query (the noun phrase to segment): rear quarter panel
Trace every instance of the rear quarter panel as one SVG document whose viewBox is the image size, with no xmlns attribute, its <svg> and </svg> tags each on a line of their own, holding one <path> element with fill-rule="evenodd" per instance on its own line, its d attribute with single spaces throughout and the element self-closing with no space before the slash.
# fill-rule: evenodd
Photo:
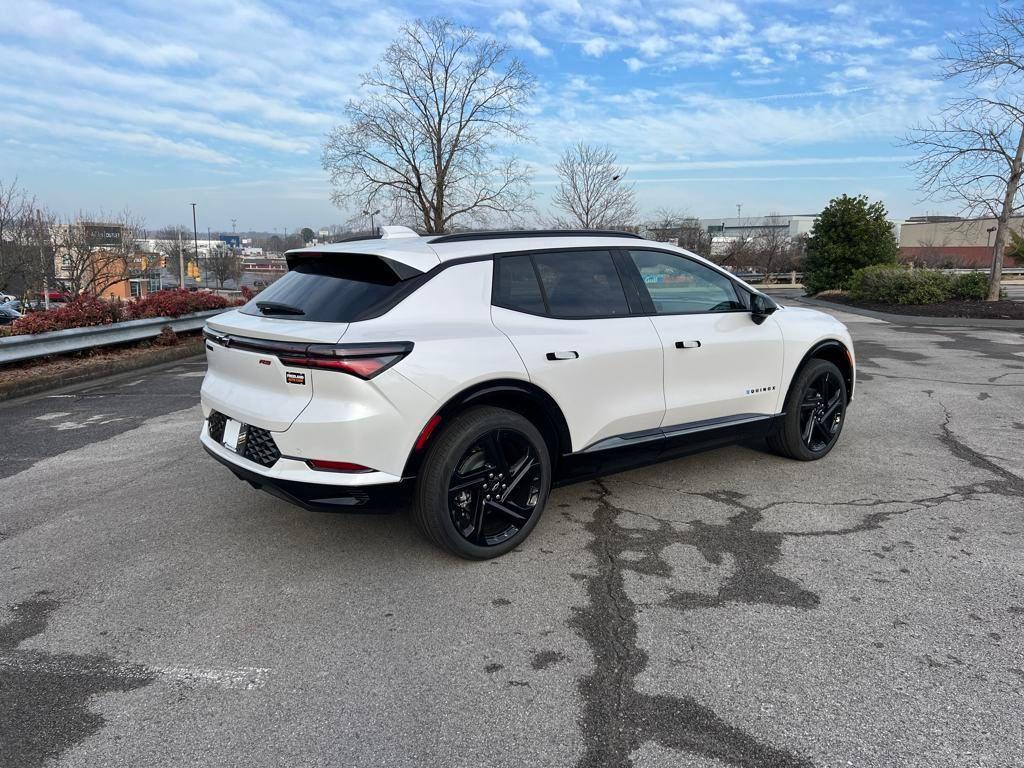
<svg viewBox="0 0 1024 768">
<path fill-rule="evenodd" d="M 427 393 L 437 402 L 438 407 L 458 393 L 480 382 L 498 379 L 529 380 L 525 366 L 509 339 L 494 326 L 491 317 L 491 287 L 493 266 L 490 260 L 455 265 L 442 271 L 386 314 L 378 318 L 350 324 L 345 342 L 411 340 L 414 344 L 413 351 L 391 369 L 405 377 Z M 423 426 L 434 412 L 419 415 Z"/>
</svg>

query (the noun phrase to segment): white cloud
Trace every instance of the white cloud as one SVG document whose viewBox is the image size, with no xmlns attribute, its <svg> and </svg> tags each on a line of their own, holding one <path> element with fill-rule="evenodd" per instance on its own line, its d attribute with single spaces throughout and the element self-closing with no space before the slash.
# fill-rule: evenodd
<svg viewBox="0 0 1024 768">
<path fill-rule="evenodd" d="M 594 37 L 584 42 L 581 47 L 584 53 L 590 56 L 601 57 L 607 52 L 614 50 L 617 46 L 613 43 L 602 37 Z"/>
<path fill-rule="evenodd" d="M 747 20 L 745 15 L 733 2 L 717 2 L 713 0 L 709 2 L 696 3 L 681 7 L 669 9 L 663 12 L 665 18 L 707 30 L 716 28 L 724 24 L 739 24 Z"/>
<path fill-rule="evenodd" d="M 525 14 L 520 10 L 509 10 L 501 13 L 496 20 L 496 25 L 504 27 L 512 27 L 526 30 L 530 28 L 530 23 Z"/>
<path fill-rule="evenodd" d="M 630 57 L 623 60 L 631 72 L 638 72 L 648 66 L 644 61 L 634 57 Z"/>
<path fill-rule="evenodd" d="M 538 56 L 542 57 L 551 56 L 551 51 L 546 47 L 535 37 L 531 34 L 523 31 L 513 30 L 507 36 L 509 41 L 513 46 L 527 50 Z"/>
<path fill-rule="evenodd" d="M 934 59 L 941 53 L 937 45 L 923 45 L 912 47 L 908 53 L 908 59 L 918 61 L 929 61 Z"/>
</svg>

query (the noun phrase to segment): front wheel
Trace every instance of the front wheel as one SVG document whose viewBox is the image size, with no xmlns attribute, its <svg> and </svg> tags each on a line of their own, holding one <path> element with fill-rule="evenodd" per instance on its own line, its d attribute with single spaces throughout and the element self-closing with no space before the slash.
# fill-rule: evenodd
<svg viewBox="0 0 1024 768">
<path fill-rule="evenodd" d="M 424 459 L 418 482 L 413 518 L 419 528 L 431 541 L 455 554 L 468 559 L 488 559 L 504 554 L 524 541 L 537 523 L 548 498 L 551 482 L 551 462 L 547 445 L 537 428 L 523 416 L 500 408 L 481 406 L 469 409 L 452 420 L 431 444 Z"/>
<path fill-rule="evenodd" d="M 846 381 L 837 367 L 827 360 L 813 359 L 796 376 L 785 403 L 785 414 L 781 430 L 768 438 L 769 447 L 778 454 L 798 460 L 809 461 L 820 459 L 829 453 L 839 438 L 845 418 L 847 399 Z"/>
</svg>

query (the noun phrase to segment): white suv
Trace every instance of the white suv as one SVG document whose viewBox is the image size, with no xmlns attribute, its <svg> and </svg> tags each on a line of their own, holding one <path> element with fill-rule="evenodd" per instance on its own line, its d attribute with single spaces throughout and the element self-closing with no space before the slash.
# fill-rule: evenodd
<svg viewBox="0 0 1024 768">
<path fill-rule="evenodd" d="M 205 449 L 247 482 L 306 508 L 357 511 L 395 509 L 410 491 L 414 521 L 432 541 L 463 557 L 489 559 L 520 545 L 537 523 L 553 486 L 752 437 L 766 438 L 776 452 L 800 460 L 820 459 L 831 450 L 840 433 L 856 379 L 853 348 L 847 328 L 828 314 L 782 306 L 711 263 L 681 249 L 625 233 L 578 231 L 464 233 L 422 237 L 405 227 L 384 227 L 380 237 L 290 251 L 287 274 L 243 307 L 211 318 L 206 329 L 208 368 L 202 389 Z"/>
</svg>

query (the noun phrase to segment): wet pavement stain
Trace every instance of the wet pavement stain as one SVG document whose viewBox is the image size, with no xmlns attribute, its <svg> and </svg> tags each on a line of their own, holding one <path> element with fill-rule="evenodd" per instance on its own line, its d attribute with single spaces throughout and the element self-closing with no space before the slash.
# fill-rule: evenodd
<svg viewBox="0 0 1024 768">
<path fill-rule="evenodd" d="M 564 654 L 560 652 L 549 650 L 536 653 L 533 657 L 531 664 L 532 669 L 539 671 L 547 669 L 553 665 L 562 661 L 566 658 Z"/>
<path fill-rule="evenodd" d="M 624 768 L 631 765 L 630 754 L 650 740 L 664 747 L 712 758 L 743 768 L 807 768 L 813 764 L 804 757 L 762 741 L 729 723 L 691 697 L 643 694 L 636 690 L 636 677 L 647 667 L 648 654 L 638 646 L 636 607 L 625 590 L 624 571 L 648 575 L 670 575 L 671 567 L 660 555 L 665 548 L 676 543 L 692 544 L 712 558 L 729 551 L 736 555 L 737 573 L 723 588 L 717 599 L 723 602 L 734 599 L 792 605 L 804 608 L 817 606 L 818 597 L 776 574 L 768 579 L 767 565 L 778 560 L 782 537 L 748 531 L 753 522 L 741 513 L 730 524 L 749 533 L 731 538 L 725 526 L 703 526 L 681 531 L 663 522 L 654 530 L 625 529 L 615 521 L 624 511 L 608 502 L 609 491 L 601 481 L 594 481 L 599 494 L 588 499 L 598 502 L 592 520 L 585 525 L 592 538 L 589 548 L 596 562 L 596 572 L 587 578 L 588 605 L 575 609 L 569 624 L 589 646 L 594 658 L 594 671 L 578 682 L 583 702 L 581 725 L 586 747 L 578 765 L 582 768 Z M 669 603 L 681 611 L 694 606 L 694 596 L 679 592 Z M 639 559 L 623 559 L 626 551 L 643 553 Z"/>
<path fill-rule="evenodd" d="M 21 643 L 44 632 L 50 615 L 60 606 L 45 590 L 11 608 L 12 619 L 0 626 L 0 766 L 16 766 L 20 768 L 36 768 L 98 732 L 105 724 L 104 718 L 89 708 L 90 698 L 109 692 L 125 692 L 145 686 L 155 680 L 155 675 L 139 665 L 123 664 L 103 655 L 81 655 L 17 649 Z"/>
</svg>

